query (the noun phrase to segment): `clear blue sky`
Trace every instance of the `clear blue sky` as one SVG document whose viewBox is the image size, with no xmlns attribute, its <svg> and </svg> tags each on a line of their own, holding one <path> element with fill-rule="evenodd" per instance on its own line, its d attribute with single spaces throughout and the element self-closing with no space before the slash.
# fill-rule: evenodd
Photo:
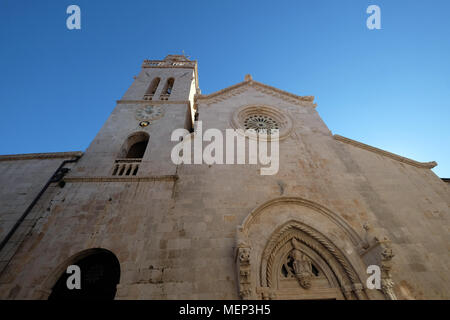
<svg viewBox="0 0 450 320">
<path fill-rule="evenodd" d="M 420 161 L 437 161 L 440 165 L 434 170 L 440 177 L 450 177 L 450 0 L 420 0 L 260 1 L 207 0 L 203 1 L 61 0 L 48 1 L 0 0 L 0 154 L 85 150 L 137 73 L 144 58 L 161 59 L 170 53 L 181 54 L 183 50 L 199 63 L 200 86 L 203 93 L 210 93 L 241 81 L 247 72 L 256 80 L 299 95 L 315 95 L 318 111 L 332 132 Z M 72 3 L 81 7 L 82 29 L 69 31 L 66 27 L 66 9 Z M 371 3 L 381 6 L 381 30 L 366 29 L 366 9 Z"/>
</svg>

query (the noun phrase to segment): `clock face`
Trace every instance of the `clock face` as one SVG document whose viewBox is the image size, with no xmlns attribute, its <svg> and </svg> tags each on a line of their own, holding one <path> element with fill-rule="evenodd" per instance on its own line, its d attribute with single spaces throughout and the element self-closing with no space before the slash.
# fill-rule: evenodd
<svg viewBox="0 0 450 320">
<path fill-rule="evenodd" d="M 138 120 L 146 120 L 146 121 L 150 120 L 154 120 L 159 118 L 163 116 L 163 111 L 161 107 L 159 106 L 153 106 L 149 105 L 138 109 L 136 112 L 136 116 Z"/>
</svg>

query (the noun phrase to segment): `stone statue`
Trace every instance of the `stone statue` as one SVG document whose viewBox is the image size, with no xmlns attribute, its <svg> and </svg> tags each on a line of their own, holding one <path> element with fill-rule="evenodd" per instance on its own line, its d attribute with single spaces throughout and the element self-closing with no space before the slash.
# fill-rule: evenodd
<svg viewBox="0 0 450 320">
<path fill-rule="evenodd" d="M 300 244 L 297 239 L 293 238 L 291 241 L 293 248 L 289 255 L 293 260 L 293 269 L 295 276 L 303 288 L 308 289 L 311 287 L 311 280 L 313 275 L 312 272 L 312 266 L 311 262 L 307 256 L 303 254 L 300 250 Z"/>
</svg>

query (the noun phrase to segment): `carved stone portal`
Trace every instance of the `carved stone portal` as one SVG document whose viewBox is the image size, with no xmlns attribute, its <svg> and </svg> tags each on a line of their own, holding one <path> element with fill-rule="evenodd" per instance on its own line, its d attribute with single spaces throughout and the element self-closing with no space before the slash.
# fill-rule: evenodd
<svg viewBox="0 0 450 320">
<path fill-rule="evenodd" d="M 259 284 L 256 291 L 263 298 L 268 298 L 270 293 L 274 293 L 277 298 L 284 299 L 367 299 L 367 295 L 361 282 L 355 270 L 341 251 L 323 235 L 314 229 L 298 221 L 289 221 L 274 231 L 263 251 L 261 258 Z M 295 280 L 300 286 L 297 290 L 290 279 Z"/>
</svg>

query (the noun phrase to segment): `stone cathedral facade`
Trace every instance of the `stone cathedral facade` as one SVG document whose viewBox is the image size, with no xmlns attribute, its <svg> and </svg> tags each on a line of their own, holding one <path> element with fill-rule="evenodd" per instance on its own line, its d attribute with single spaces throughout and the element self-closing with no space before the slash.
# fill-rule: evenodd
<svg viewBox="0 0 450 320">
<path fill-rule="evenodd" d="M 0 156 L 0 299 L 7 299 L 325 299 L 450 299 L 450 231 L 449 226 L 450 186 L 432 172 L 435 162 L 419 162 L 331 133 L 319 115 L 312 96 L 299 96 L 255 81 L 248 75 L 242 82 L 211 94 L 202 94 L 198 84 L 197 62 L 178 55 L 169 55 L 163 60 L 145 60 L 140 72 L 86 151 Z M 246 128 L 251 125 L 279 129 L 279 172 L 273 175 L 261 175 L 261 164 L 174 164 L 171 157 L 173 131 L 179 127 L 195 133 L 200 120 L 204 130 L 212 127 L 220 130 Z M 77 265 L 81 271 L 81 289 L 67 289 L 68 266 Z M 366 279 L 372 274 L 373 266 L 380 268 L 380 287 L 368 288 Z"/>
</svg>

